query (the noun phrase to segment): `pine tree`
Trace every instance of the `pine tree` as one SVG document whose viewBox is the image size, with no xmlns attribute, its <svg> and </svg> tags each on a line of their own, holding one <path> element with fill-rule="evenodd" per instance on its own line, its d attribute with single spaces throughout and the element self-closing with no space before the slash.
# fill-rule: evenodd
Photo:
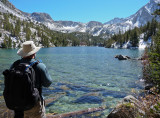
<svg viewBox="0 0 160 118">
<path fill-rule="evenodd" d="M 4 30 L 11 31 L 11 23 L 9 22 L 9 18 L 8 14 L 4 14 L 4 17 L 3 26 L 4 24 L 3 28 Z"/>
<path fill-rule="evenodd" d="M 138 47 L 139 40 L 137 32 L 137 28 L 135 28 L 134 32 L 133 30 L 132 43 L 133 48 L 134 47 Z"/>
<path fill-rule="evenodd" d="M 16 44 L 17 43 L 13 42 L 13 48 L 16 48 Z"/>
<path fill-rule="evenodd" d="M 12 48 L 12 41 L 10 36 L 8 39 L 8 48 Z"/>
<path fill-rule="evenodd" d="M 9 48 L 8 45 L 8 37 L 5 35 L 3 43 L 3 48 Z"/>
<path fill-rule="evenodd" d="M 7 2 L 7 0 L 1 0 L 2 2 L 2 3 L 6 4 Z"/>
<path fill-rule="evenodd" d="M 28 23 L 27 22 L 25 30 L 26 34 L 26 39 L 27 41 L 30 40 L 31 36 L 31 31 Z"/>
<path fill-rule="evenodd" d="M 19 20 L 18 19 L 15 26 L 14 35 L 15 36 L 19 36 L 19 34 L 21 27 L 21 21 Z"/>
</svg>

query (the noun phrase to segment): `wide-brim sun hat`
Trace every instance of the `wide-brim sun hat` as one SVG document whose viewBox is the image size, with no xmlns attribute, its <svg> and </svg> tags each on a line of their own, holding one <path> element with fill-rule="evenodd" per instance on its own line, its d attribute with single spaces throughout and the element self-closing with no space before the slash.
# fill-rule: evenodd
<svg viewBox="0 0 160 118">
<path fill-rule="evenodd" d="M 22 57 L 26 57 L 34 54 L 39 51 L 41 47 L 36 47 L 33 41 L 27 41 L 22 44 L 22 48 L 20 48 L 17 52 L 18 55 Z"/>
</svg>

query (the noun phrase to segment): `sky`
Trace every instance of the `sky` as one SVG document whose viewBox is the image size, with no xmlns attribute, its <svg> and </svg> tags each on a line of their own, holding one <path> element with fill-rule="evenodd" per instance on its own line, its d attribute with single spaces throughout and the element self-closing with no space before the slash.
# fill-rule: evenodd
<svg viewBox="0 0 160 118">
<path fill-rule="evenodd" d="M 138 10 L 149 2 L 149 0 L 9 0 L 14 6 L 24 12 L 32 13 L 35 12 L 47 13 L 51 16 L 54 21 L 60 21 L 58 20 L 66 21 L 70 21 L 81 22 L 86 23 L 90 21 L 96 21 L 104 23 L 109 21 L 115 18 L 115 17 L 124 18 L 128 17 L 131 15 L 132 15 L 138 11 Z"/>
</svg>

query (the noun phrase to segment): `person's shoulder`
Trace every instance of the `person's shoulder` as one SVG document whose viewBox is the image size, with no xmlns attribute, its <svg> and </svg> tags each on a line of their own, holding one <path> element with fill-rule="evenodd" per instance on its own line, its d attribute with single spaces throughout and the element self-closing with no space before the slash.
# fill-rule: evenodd
<svg viewBox="0 0 160 118">
<path fill-rule="evenodd" d="M 41 68 L 42 67 L 46 67 L 44 63 L 38 63 L 37 66 Z"/>
<path fill-rule="evenodd" d="M 47 67 L 46 66 L 43 62 L 38 62 L 37 66 L 39 69 L 43 69 Z"/>
</svg>

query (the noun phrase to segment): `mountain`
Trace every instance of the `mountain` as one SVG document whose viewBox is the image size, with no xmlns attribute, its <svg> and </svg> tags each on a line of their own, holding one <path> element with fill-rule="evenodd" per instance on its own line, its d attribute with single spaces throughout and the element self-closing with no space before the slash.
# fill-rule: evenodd
<svg viewBox="0 0 160 118">
<path fill-rule="evenodd" d="M 158 2 L 160 2 L 160 0 L 150 0 L 150 2 L 146 5 L 143 7 L 137 12 L 133 15 L 129 17 L 128 17 L 126 22 L 130 21 L 133 25 L 134 26 L 135 26 L 139 27 L 144 25 L 149 21 L 150 21 L 155 17 L 151 14 L 158 8 Z"/>
<path fill-rule="evenodd" d="M 53 30 L 60 31 L 65 33 L 78 32 L 86 32 L 91 34 L 95 36 L 103 35 L 114 34 L 120 32 L 118 31 L 124 32 L 135 27 L 139 27 L 144 25 L 149 21 L 151 21 L 154 16 L 152 16 L 152 14 L 158 7 L 158 2 L 160 2 L 159 0 L 150 0 L 149 3 L 148 3 L 139 10 L 134 14 L 126 18 L 114 18 L 114 19 L 103 24 L 99 22 L 95 21 L 91 21 L 87 23 L 83 23 L 70 21 L 57 21 L 50 23 L 52 22 L 42 22 L 51 29 Z M 157 20 L 159 20 L 160 21 L 158 17 Z"/>
<path fill-rule="evenodd" d="M 158 8 L 158 5 L 157 5 L 160 1 L 160 0 L 150 0 L 150 2 L 148 3 L 139 10 L 134 14 L 126 18 L 116 18 L 108 22 L 104 23 L 105 24 L 104 26 L 108 27 L 108 28 L 116 33 L 120 30 L 123 32 L 128 31 L 126 30 L 133 29 L 135 27 L 137 27 L 144 26 L 147 22 L 152 20 L 155 17 L 151 14 Z M 158 21 L 160 21 L 160 18 L 157 18 Z"/>
<path fill-rule="evenodd" d="M 104 35 L 106 39 L 109 35 L 111 35 L 117 33 L 120 31 L 123 33 L 124 32 L 135 27 L 139 27 L 144 25 L 149 21 L 151 21 L 153 17 L 152 14 L 154 10 L 158 8 L 158 2 L 160 2 L 160 0 L 151 0 L 144 6 L 134 14 L 126 18 L 114 18 L 114 19 L 103 24 L 99 22 L 95 21 L 91 21 L 87 23 L 76 22 L 72 21 L 54 21 L 49 14 L 45 13 L 39 13 L 35 12 L 30 14 L 31 13 L 26 13 L 18 9 L 7 0 L 0 0 L 0 11 L 6 13 L 10 13 L 20 18 L 20 19 L 31 20 L 34 22 L 37 22 L 42 23 L 46 26 L 52 30 L 57 31 L 63 32 L 64 33 L 81 32 L 85 32 L 90 34 L 94 36 Z M 156 19 L 159 20 L 159 18 Z"/>
</svg>

